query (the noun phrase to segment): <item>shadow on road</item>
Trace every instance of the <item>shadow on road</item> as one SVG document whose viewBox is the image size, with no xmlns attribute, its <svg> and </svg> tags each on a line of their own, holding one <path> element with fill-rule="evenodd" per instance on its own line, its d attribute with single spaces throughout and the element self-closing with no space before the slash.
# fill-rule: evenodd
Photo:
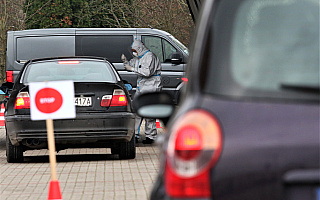
<svg viewBox="0 0 320 200">
<path fill-rule="evenodd" d="M 56 156 L 57 162 L 73 162 L 92 161 L 98 161 L 113 160 L 117 160 L 118 158 L 118 156 L 117 155 L 105 154 L 80 154 L 78 155 L 58 155 Z M 45 156 L 24 156 L 24 163 L 44 163 L 49 162 L 49 156 L 47 155 L 43 155 Z"/>
</svg>

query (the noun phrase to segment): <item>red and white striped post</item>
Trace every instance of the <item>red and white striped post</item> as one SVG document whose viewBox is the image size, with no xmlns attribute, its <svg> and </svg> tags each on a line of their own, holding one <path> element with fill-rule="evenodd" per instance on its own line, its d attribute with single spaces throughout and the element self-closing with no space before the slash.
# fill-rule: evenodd
<svg viewBox="0 0 320 200">
<path fill-rule="evenodd" d="M 1 103 L 0 118 L 0 126 L 5 126 L 5 120 L 4 116 L 5 108 L 4 103 Z"/>
</svg>

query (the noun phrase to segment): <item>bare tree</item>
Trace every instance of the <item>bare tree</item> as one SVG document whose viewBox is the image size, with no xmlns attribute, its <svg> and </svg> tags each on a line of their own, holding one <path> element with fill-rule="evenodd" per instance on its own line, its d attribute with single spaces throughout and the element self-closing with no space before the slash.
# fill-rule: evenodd
<svg viewBox="0 0 320 200">
<path fill-rule="evenodd" d="M 5 63 L 6 49 L 6 42 L 7 24 L 9 16 L 9 15 L 7 11 L 7 2 L 5 1 L 1 1 L 0 14 L 0 51 L 1 55 L 0 60 L 0 82 L 2 83 L 4 80 L 3 76 L 4 74 Z"/>
<path fill-rule="evenodd" d="M 24 0 L 12 0 L 8 1 L 4 0 L 0 0 L 0 83 L 3 83 L 5 80 L 5 65 L 6 51 L 7 35 L 7 31 L 12 30 L 21 30 L 25 28 L 24 24 L 24 20 L 25 16 L 23 12 L 23 6 Z"/>
<path fill-rule="evenodd" d="M 170 33 L 176 37 L 186 45 L 190 44 L 189 43 L 190 39 L 194 25 L 191 15 L 189 11 L 188 6 L 185 0 L 138 0 L 132 1 L 131 7 L 128 7 L 128 5 L 123 3 L 123 0 L 119 0 L 122 4 L 127 12 L 135 19 L 132 27 L 151 27 L 164 30 Z"/>
</svg>

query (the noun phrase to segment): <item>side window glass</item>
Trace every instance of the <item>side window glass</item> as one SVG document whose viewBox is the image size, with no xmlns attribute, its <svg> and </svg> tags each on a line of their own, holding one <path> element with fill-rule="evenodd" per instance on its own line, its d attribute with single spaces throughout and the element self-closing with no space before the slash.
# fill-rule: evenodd
<svg viewBox="0 0 320 200">
<path fill-rule="evenodd" d="M 164 48 L 164 62 L 171 62 L 171 58 L 173 53 L 178 51 L 170 44 L 170 43 L 165 40 L 163 40 Z"/>
<path fill-rule="evenodd" d="M 37 58 L 48 57 L 71 56 L 75 55 L 74 54 L 73 45 L 74 47 L 74 37 L 72 36 L 50 36 L 46 37 L 22 37 L 17 39 L 17 61 L 26 60 Z M 50 51 L 48 51 L 48 47 L 50 47 Z"/>
<path fill-rule="evenodd" d="M 91 56 L 106 57 L 110 61 L 116 63 L 122 63 L 120 58 L 121 54 L 125 54 L 128 59 L 131 59 L 132 57 L 129 51 L 129 49 L 133 41 L 133 37 L 130 35 L 97 35 L 99 36 L 91 35 L 87 35 L 83 36 L 76 36 L 76 41 L 75 56 Z"/>
<path fill-rule="evenodd" d="M 149 36 L 142 36 L 142 41 L 145 45 L 146 47 L 150 49 L 151 53 L 152 52 L 159 58 L 160 62 L 163 62 L 164 58 L 162 50 L 162 47 L 161 38 L 157 37 Z"/>
</svg>

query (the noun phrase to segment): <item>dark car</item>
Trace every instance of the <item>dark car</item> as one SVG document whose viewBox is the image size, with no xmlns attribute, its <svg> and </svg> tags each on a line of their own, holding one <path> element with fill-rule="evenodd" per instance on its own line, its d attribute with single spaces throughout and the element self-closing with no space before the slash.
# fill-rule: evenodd
<svg viewBox="0 0 320 200">
<path fill-rule="evenodd" d="M 218 0 L 204 2 L 198 23 L 187 71 L 188 85 L 182 101 L 175 113 L 169 120 L 167 133 L 162 146 L 161 165 L 158 178 L 153 187 L 151 199 L 203 199 L 226 200 L 320 200 L 320 144 L 319 67 L 319 0 Z M 160 117 L 154 110 L 160 108 L 162 117 L 169 116 L 172 106 L 167 95 L 160 93 L 156 94 L 146 94 L 136 99 L 141 102 L 136 105 L 139 114 L 145 117 Z"/>
<path fill-rule="evenodd" d="M 72 57 L 68 58 L 55 58 L 31 60 L 26 63 L 20 72 L 15 82 L 9 99 L 6 105 L 5 117 L 7 162 L 19 162 L 23 161 L 23 152 L 27 150 L 40 149 L 47 149 L 47 133 L 45 121 L 31 121 L 30 114 L 29 83 L 33 82 L 52 81 L 71 80 L 74 82 L 76 114 L 76 118 L 72 119 L 54 120 L 54 128 L 57 151 L 68 148 L 80 148 L 84 147 L 105 148 L 111 148 L 112 154 L 119 154 L 119 159 L 131 159 L 135 158 L 135 154 L 134 125 L 135 115 L 132 111 L 130 98 L 127 90 L 119 75 L 111 63 L 105 59 L 101 58 L 85 57 Z"/>
</svg>

